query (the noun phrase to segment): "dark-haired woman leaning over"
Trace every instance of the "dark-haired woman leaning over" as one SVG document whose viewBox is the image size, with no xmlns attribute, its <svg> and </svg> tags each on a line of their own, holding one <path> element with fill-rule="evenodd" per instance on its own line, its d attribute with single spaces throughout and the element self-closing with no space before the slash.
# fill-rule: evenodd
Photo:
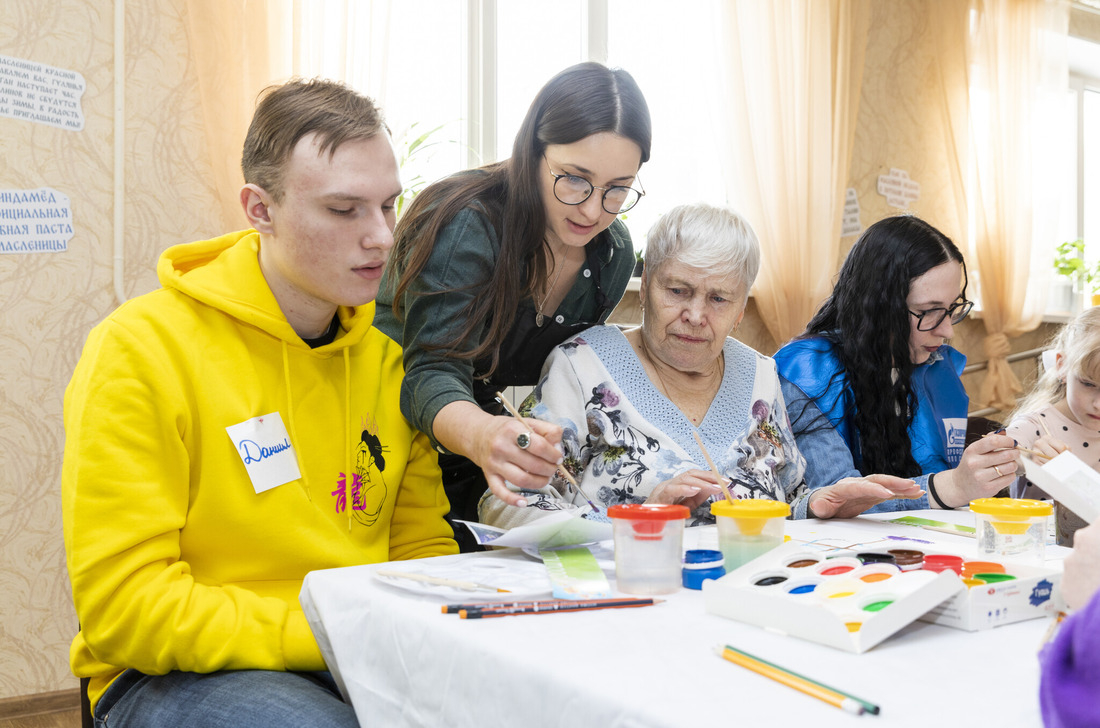
<svg viewBox="0 0 1100 728">
<path fill-rule="evenodd" d="M 453 517 L 476 521 L 478 500 L 487 486 L 509 505 L 523 505 L 523 499 L 506 482 L 524 490 L 545 487 L 562 459 L 560 428 L 534 419 L 521 422 L 506 415 L 493 393 L 511 385 L 535 385 L 548 352 L 568 337 L 605 320 L 623 294 L 635 264 L 631 240 L 618 215 L 634 207 L 643 193 L 637 174 L 650 155 L 651 125 L 647 104 L 630 74 L 590 62 L 567 68 L 548 82 L 535 98 L 516 137 L 511 159 L 443 179 L 422 191 L 396 226 L 395 245 L 378 299 L 376 326 L 403 345 L 406 374 L 400 399 L 403 412 L 441 451 L 440 463 Z"/>
<path fill-rule="evenodd" d="M 872 511 L 963 507 L 972 499 L 992 496 L 1015 481 L 1018 455 L 1011 437 L 991 435 L 965 448 L 968 399 L 960 379 L 966 357 L 945 343 L 973 306 L 966 298 L 967 275 L 963 256 L 952 241 L 928 223 L 910 215 L 887 218 L 869 227 L 849 252 L 831 294 L 800 337 L 782 347 L 775 357 L 798 446 L 807 460 L 807 484 L 814 489 L 846 477 L 877 473 L 913 478 L 927 491 L 919 500 L 887 500 Z"/>
</svg>

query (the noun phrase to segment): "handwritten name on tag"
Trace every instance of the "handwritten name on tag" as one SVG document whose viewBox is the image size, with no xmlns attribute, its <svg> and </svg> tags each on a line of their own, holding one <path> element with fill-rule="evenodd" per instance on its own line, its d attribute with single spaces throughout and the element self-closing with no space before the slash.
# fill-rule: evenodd
<svg viewBox="0 0 1100 728">
<path fill-rule="evenodd" d="M 225 427 L 245 467 L 256 492 L 263 492 L 301 477 L 295 453 L 285 426 L 278 411 Z"/>
</svg>

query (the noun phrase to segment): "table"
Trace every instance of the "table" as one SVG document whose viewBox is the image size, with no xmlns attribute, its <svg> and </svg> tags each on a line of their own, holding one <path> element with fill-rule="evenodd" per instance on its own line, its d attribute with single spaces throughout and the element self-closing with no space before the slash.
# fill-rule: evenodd
<svg viewBox="0 0 1100 728">
<path fill-rule="evenodd" d="M 968 632 L 917 621 L 861 656 L 704 613 L 702 592 L 682 589 L 657 606 L 471 621 L 441 614 L 439 599 L 411 594 L 371 577 L 380 564 L 311 572 L 304 582 L 300 601 L 330 668 L 364 726 L 714 726 L 722 724 L 849 726 L 860 720 L 874 726 L 989 725 L 1040 727 L 1037 653 L 1049 620 L 1036 619 L 978 632 Z M 881 705 L 880 716 L 854 716 L 718 658 L 713 648 L 727 643 Z M 821 538 L 857 530 L 870 536 L 901 535 L 946 544 L 974 544 L 972 539 L 883 522 L 903 514 L 969 524 L 974 516 L 966 512 L 930 511 L 871 515 L 845 521 L 787 521 L 787 533 L 795 538 Z M 716 544 L 713 526 L 687 530 L 685 546 Z M 1048 565 L 1058 568 L 1068 549 L 1047 546 Z M 531 561 L 521 551 L 510 549 L 492 552 L 493 557 Z M 484 558 L 488 554 L 464 554 L 431 561 Z"/>
</svg>

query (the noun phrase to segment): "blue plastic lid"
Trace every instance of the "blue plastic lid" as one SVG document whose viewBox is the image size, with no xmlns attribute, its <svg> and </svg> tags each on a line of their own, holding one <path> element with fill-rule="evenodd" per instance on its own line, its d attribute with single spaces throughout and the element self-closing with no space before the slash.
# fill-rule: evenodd
<svg viewBox="0 0 1100 728">
<path fill-rule="evenodd" d="M 686 551 L 683 564 L 695 566 L 695 568 L 709 568 L 717 566 L 724 566 L 724 557 L 721 551 L 708 549 L 691 549 Z"/>
</svg>

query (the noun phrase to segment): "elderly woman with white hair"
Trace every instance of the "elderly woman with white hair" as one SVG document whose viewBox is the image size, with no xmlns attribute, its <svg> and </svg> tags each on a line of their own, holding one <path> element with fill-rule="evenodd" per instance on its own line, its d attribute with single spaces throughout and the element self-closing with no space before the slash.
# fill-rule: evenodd
<svg viewBox="0 0 1100 728">
<path fill-rule="evenodd" d="M 851 517 L 888 498 L 915 496 L 920 490 L 911 480 L 884 475 L 850 478 L 809 492 L 804 481 L 805 464 L 791 432 L 774 360 L 729 337 L 744 317 L 749 291 L 759 269 L 760 251 L 756 236 L 743 218 L 729 210 L 702 204 L 680 206 L 666 213 L 650 230 L 640 292 L 642 326 L 624 331 L 609 325 L 592 327 L 558 346 L 546 361 L 539 384 L 521 406 L 521 414 L 562 426 L 563 466 L 581 486 L 579 493 L 558 474 L 543 489 L 523 491 L 526 507 L 510 506 L 488 492 L 481 500 L 479 512 L 482 523 L 511 528 L 557 510 L 582 509 L 588 516 L 590 500 L 602 511 L 611 505 L 642 502 L 683 503 L 693 510 L 693 523 L 710 522 L 709 502 L 722 497 L 723 486 L 733 498 L 771 499 L 790 503 L 793 517 Z M 720 484 L 709 469 L 695 436 L 699 435 L 723 479 Z"/>
</svg>

